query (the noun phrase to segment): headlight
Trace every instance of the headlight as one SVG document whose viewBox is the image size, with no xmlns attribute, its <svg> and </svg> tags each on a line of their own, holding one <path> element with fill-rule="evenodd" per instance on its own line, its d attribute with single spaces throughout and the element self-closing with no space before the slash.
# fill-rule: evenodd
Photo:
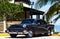
<svg viewBox="0 0 60 39">
<path fill-rule="evenodd" d="M 6 30 L 7 34 L 9 31 L 10 30 Z"/>
<path fill-rule="evenodd" d="M 8 24 L 8 27 L 12 26 L 12 24 Z"/>
<path fill-rule="evenodd" d="M 26 28 L 26 24 L 25 25 L 24 23 L 23 28 Z"/>
</svg>

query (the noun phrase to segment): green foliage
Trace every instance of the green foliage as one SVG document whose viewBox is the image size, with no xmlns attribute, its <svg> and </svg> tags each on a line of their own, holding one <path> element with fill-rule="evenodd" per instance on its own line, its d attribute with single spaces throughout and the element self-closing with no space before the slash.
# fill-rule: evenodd
<svg viewBox="0 0 60 39">
<path fill-rule="evenodd" d="M 48 22 L 50 18 L 55 14 L 57 14 L 55 12 L 57 11 L 57 7 L 55 6 L 59 3 L 56 3 L 52 5 L 49 9 L 46 15 L 46 16 Z"/>
<path fill-rule="evenodd" d="M 46 15 L 47 20 L 48 22 L 50 18 L 55 15 L 59 13 L 60 11 L 59 12 L 60 8 L 59 2 L 57 2 L 51 6 L 48 11 Z M 55 22 L 59 19 L 59 15 L 55 20 L 54 18 Z"/>
<path fill-rule="evenodd" d="M 21 3 L 18 5 L 10 3 L 6 0 L 4 1 L 5 0 L 1 1 L 0 2 L 0 18 L 3 18 L 4 13 L 6 18 L 8 16 L 9 16 L 13 18 L 16 18 L 16 14 L 23 12 L 23 5 Z M 18 18 L 17 17 L 17 19 L 18 19 Z"/>
<path fill-rule="evenodd" d="M 47 4 L 48 0 L 37 0 L 36 4 L 34 5 L 36 5 L 35 8 L 38 9 Z"/>
</svg>

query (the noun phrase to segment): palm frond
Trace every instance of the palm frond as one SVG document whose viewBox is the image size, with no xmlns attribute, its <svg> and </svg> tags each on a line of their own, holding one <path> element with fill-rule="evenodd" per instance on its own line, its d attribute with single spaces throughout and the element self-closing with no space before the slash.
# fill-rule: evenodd
<svg viewBox="0 0 60 39">
<path fill-rule="evenodd" d="M 42 7 L 43 6 L 47 4 L 48 0 L 37 0 L 36 4 L 35 5 L 36 10 L 37 9 Z"/>
<path fill-rule="evenodd" d="M 37 0 L 36 5 L 35 3 L 35 8 L 38 9 L 47 4 L 48 1 L 52 2 L 51 3 L 51 4 L 59 0 Z"/>
<path fill-rule="evenodd" d="M 57 12 L 57 8 L 59 8 L 55 6 L 58 6 L 58 2 L 55 3 L 55 4 L 51 6 L 46 14 L 47 21 L 55 14 L 57 14 L 54 12 Z"/>
</svg>

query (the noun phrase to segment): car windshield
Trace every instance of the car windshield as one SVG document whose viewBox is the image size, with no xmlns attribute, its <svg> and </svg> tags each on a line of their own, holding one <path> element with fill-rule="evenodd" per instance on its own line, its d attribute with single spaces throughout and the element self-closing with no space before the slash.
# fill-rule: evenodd
<svg viewBox="0 0 60 39">
<path fill-rule="evenodd" d="M 34 19 L 24 19 L 23 21 L 22 19 L 22 24 L 29 24 L 34 23 Z"/>
</svg>

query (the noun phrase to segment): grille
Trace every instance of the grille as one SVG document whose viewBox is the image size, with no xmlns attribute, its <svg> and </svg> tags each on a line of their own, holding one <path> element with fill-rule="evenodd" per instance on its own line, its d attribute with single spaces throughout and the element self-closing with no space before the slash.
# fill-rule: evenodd
<svg viewBox="0 0 60 39">
<path fill-rule="evenodd" d="M 12 28 L 8 30 L 11 32 L 20 32 L 24 30 L 25 29 L 19 28 Z"/>
</svg>

